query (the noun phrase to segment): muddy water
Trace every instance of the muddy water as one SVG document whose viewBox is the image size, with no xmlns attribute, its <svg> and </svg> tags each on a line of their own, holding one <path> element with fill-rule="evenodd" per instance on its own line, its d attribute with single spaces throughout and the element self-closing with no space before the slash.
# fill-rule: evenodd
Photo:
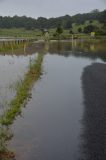
<svg viewBox="0 0 106 160">
<path fill-rule="evenodd" d="M 43 73 L 41 77 L 33 87 L 32 92 L 32 96 L 26 106 L 22 111 L 21 116 L 18 116 L 14 123 L 11 127 L 14 135 L 12 139 L 9 143 L 9 148 L 15 151 L 16 160 L 63 160 L 69 159 L 76 160 L 82 158 L 83 147 L 82 146 L 82 141 L 83 129 L 86 125 L 83 124 L 82 121 L 84 117 L 86 105 L 84 103 L 84 96 L 83 83 L 82 76 L 86 67 L 92 65 L 92 63 L 101 63 L 105 64 L 106 58 L 105 42 L 96 42 L 91 43 L 79 42 L 76 41 L 72 43 L 70 42 L 63 42 L 59 43 L 53 42 L 49 44 L 44 44 L 42 50 L 45 55 L 43 61 Z M 1 55 L 0 59 L 1 63 L 0 64 L 0 84 L 5 88 L 8 83 L 20 80 L 16 77 L 22 77 L 26 70 L 27 70 L 28 62 L 30 56 L 22 57 L 14 57 L 8 56 L 2 57 Z M 85 159 L 90 160 L 90 158 L 84 157 Z M 102 129 L 104 133 L 104 128 L 102 128 Z M 101 150 L 100 146 L 98 150 Z M 103 154 L 101 158 L 103 160 Z M 96 96 L 94 100 L 95 102 Z"/>
</svg>

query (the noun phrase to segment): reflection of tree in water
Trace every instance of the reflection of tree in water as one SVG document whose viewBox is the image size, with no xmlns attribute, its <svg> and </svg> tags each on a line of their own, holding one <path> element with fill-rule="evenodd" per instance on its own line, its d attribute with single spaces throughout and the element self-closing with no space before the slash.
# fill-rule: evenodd
<svg viewBox="0 0 106 160">
<path fill-rule="evenodd" d="M 22 55 L 27 56 L 25 55 L 30 55 L 37 52 L 41 52 L 45 54 L 49 52 L 51 54 L 55 54 L 62 55 L 66 57 L 71 56 L 86 58 L 95 59 L 99 58 L 103 60 L 104 61 L 106 61 L 106 45 L 106 41 L 99 41 L 93 40 L 95 41 L 89 40 L 90 41 L 80 40 L 73 40 L 73 42 L 69 41 L 60 41 L 44 42 L 29 43 L 29 44 L 24 43 L 24 45 L 22 45 L 22 49 L 20 46 L 20 48 L 15 50 L 15 48 L 13 54 L 12 52 L 7 50 L 4 55 L 8 54 L 9 55 Z M 0 52 L 1 55 L 3 55 L 3 52 Z"/>
<path fill-rule="evenodd" d="M 105 42 L 102 42 L 102 45 L 101 42 L 95 42 L 95 43 L 91 41 L 91 42 L 79 41 L 75 40 L 72 42 L 66 42 L 62 41 L 56 42 L 51 42 L 49 45 L 49 53 L 51 54 L 55 54 L 62 55 L 66 57 L 70 56 L 73 55 L 71 56 L 86 58 L 95 59 L 99 58 L 103 60 L 104 61 L 106 61 L 106 49 L 105 44 L 106 46 Z"/>
<path fill-rule="evenodd" d="M 82 140 L 81 149 L 82 153 L 81 160 L 105 160 L 106 158 L 106 64 L 95 63 L 90 66 L 87 66 L 84 70 L 82 77 L 82 83 L 84 98 L 84 110 L 82 124 L 83 122 L 82 137 L 81 135 Z"/>
</svg>

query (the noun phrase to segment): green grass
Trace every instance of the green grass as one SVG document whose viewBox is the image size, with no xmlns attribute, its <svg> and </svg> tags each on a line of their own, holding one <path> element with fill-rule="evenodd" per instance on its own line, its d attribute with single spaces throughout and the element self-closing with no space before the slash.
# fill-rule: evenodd
<svg viewBox="0 0 106 160">
<path fill-rule="evenodd" d="M 22 106 L 24 106 L 29 96 L 30 91 L 34 82 L 37 81 L 41 74 L 41 68 L 43 67 L 41 67 L 43 59 L 43 55 L 39 54 L 36 60 L 31 63 L 28 73 L 26 73 L 24 79 L 21 83 L 17 88 L 16 95 L 15 97 L 11 102 L 9 106 L 9 109 L 5 111 L 5 113 L 1 116 L 0 120 L 0 124 L 2 125 L 6 125 L 7 126 L 12 124 L 15 118 L 21 111 Z"/>
<path fill-rule="evenodd" d="M 10 37 L 19 38 L 17 37 L 26 38 L 39 38 L 41 35 L 41 31 L 37 29 L 33 30 L 27 30 L 23 28 L 17 29 L 18 28 L 14 28 L 10 29 L 0 29 L 0 37 Z"/>
<path fill-rule="evenodd" d="M 41 40 L 45 38 L 42 36 L 42 32 L 40 29 L 28 30 L 27 30 L 23 28 L 16 29 L 18 28 L 13 28 L 11 29 L 0 29 L 0 36 L 1 38 L 5 37 L 10 38 L 8 37 L 21 38 L 29 38 L 29 39 L 31 38 L 35 40 Z M 85 38 L 86 37 L 90 35 L 82 34 L 78 33 L 78 28 L 82 28 L 83 31 L 84 27 L 90 24 L 94 25 L 98 27 L 99 27 L 100 30 L 102 30 L 103 24 L 96 20 L 92 20 L 94 21 L 89 22 L 91 21 L 87 21 L 83 24 L 77 24 L 73 23 L 72 25 L 72 29 L 70 30 L 72 30 L 74 34 L 78 34 L 80 36 Z M 69 39 L 71 38 L 71 34 L 69 33 L 70 29 L 66 30 L 64 30 L 62 35 L 61 38 L 62 39 Z M 53 38 L 53 40 L 57 39 L 56 36 L 53 35 L 56 33 L 56 28 L 52 28 L 54 29 L 49 29 L 50 40 L 52 40 Z"/>
</svg>

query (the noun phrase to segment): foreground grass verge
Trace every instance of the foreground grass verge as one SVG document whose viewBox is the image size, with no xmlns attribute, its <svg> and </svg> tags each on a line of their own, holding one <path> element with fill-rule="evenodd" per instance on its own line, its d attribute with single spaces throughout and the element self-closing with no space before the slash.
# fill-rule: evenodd
<svg viewBox="0 0 106 160">
<path fill-rule="evenodd" d="M 41 74 L 42 63 L 43 59 L 43 55 L 39 54 L 38 55 L 38 56 L 36 60 L 32 62 L 31 63 L 29 69 L 30 70 L 26 73 L 23 81 L 21 81 L 21 83 L 17 88 L 16 95 L 14 99 L 13 99 L 9 105 L 9 109 L 6 110 L 4 114 L 5 115 L 2 115 L 0 119 L 0 123 L 1 125 L 5 125 L 7 126 L 12 124 L 16 116 L 20 113 L 22 106 L 24 106 L 26 101 L 27 100 L 29 96 L 30 90 L 34 82 L 37 81 Z"/>
</svg>

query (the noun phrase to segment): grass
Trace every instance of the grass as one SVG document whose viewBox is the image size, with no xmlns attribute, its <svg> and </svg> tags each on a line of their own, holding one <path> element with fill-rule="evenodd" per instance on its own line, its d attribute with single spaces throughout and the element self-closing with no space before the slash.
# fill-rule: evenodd
<svg viewBox="0 0 106 160">
<path fill-rule="evenodd" d="M 5 37 L 10 38 L 8 37 L 21 38 L 27 38 L 37 40 L 41 40 L 45 38 L 43 37 L 42 36 L 42 32 L 40 29 L 28 30 L 27 30 L 23 28 L 16 29 L 18 28 L 13 28 L 11 29 L 0 29 L 0 36 L 1 38 Z M 86 38 L 91 37 L 87 34 L 82 33 L 84 34 L 82 34 L 78 32 L 78 28 L 82 28 L 83 31 L 84 27 L 88 25 L 89 24 L 95 25 L 96 26 L 100 28 L 100 30 L 103 26 L 103 24 L 95 20 L 94 22 L 93 20 L 91 24 L 89 21 L 87 21 L 83 24 L 77 24 L 73 23 L 72 25 L 72 29 L 71 29 L 75 35 L 78 35 L 79 37 Z M 65 40 L 66 39 L 71 39 L 70 29 L 66 29 L 68 30 L 64 30 L 62 35 L 61 38 L 61 39 Z M 49 29 L 50 40 L 52 40 L 53 38 L 53 40 L 57 39 L 56 36 L 54 36 L 56 32 L 56 28 L 52 28 L 54 29 Z"/>
<path fill-rule="evenodd" d="M 0 124 L 2 125 L 6 125 L 7 126 L 12 124 L 15 118 L 21 111 L 22 106 L 24 106 L 30 94 L 30 89 L 31 89 L 34 82 L 37 81 L 41 74 L 41 67 L 42 69 L 41 65 L 43 60 L 43 55 L 39 54 L 36 60 L 32 62 L 31 62 L 28 73 L 26 73 L 24 79 L 21 83 L 17 88 L 16 94 L 15 98 L 11 101 L 9 105 L 9 109 L 5 111 L 5 113 L 1 116 L 0 120 Z"/>
<path fill-rule="evenodd" d="M 41 31 L 37 29 L 33 30 L 27 30 L 23 28 L 18 28 L 20 29 L 14 28 L 10 29 L 0 29 L 0 36 L 1 38 L 6 37 L 8 38 L 9 37 L 19 38 L 17 37 L 26 38 L 33 38 L 33 37 L 37 39 L 38 38 L 41 36 Z"/>
</svg>

